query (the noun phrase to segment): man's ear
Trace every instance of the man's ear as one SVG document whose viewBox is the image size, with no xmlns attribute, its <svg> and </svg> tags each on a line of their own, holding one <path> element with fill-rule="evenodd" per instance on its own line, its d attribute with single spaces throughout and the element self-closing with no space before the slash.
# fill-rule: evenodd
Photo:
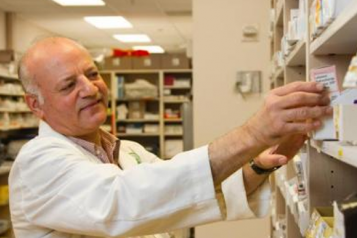
<svg viewBox="0 0 357 238">
<path fill-rule="evenodd" d="M 25 96 L 25 100 L 27 104 L 30 109 L 38 118 L 43 119 L 44 115 L 41 105 L 39 102 L 38 96 L 33 94 L 27 94 L 26 92 Z"/>
</svg>

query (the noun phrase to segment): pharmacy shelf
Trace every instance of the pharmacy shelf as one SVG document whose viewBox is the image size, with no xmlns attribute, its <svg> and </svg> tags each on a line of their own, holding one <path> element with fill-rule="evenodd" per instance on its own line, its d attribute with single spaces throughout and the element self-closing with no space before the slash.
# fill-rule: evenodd
<svg viewBox="0 0 357 238">
<path fill-rule="evenodd" d="M 286 61 L 286 66 L 302 66 L 306 65 L 306 42 L 302 40 L 297 43 L 296 44 L 294 49 L 287 58 Z"/>
<path fill-rule="evenodd" d="M 4 93 L 0 92 L 0 96 L 16 97 L 22 97 L 26 94 L 22 93 Z"/>
<path fill-rule="evenodd" d="M 171 73 L 175 74 L 180 73 L 192 73 L 192 70 L 190 69 L 164 69 L 163 72 L 164 70 L 164 74 Z"/>
<path fill-rule="evenodd" d="M 336 159 L 348 164 L 357 168 L 357 162 L 356 158 L 357 152 L 357 146 L 342 144 L 341 142 L 333 141 L 315 141 L 311 140 L 311 146 L 315 148 L 319 152 L 325 153 L 326 154 Z"/>
<path fill-rule="evenodd" d="M 132 101 L 159 101 L 159 98 L 123 98 L 119 99 L 119 98 L 115 100 L 120 101 L 127 102 Z"/>
<path fill-rule="evenodd" d="M 324 32 L 316 39 L 311 43 L 310 50 L 313 55 L 318 55 L 341 54 L 355 54 L 357 51 L 357 36 L 356 32 L 357 20 L 357 1 L 351 1 L 351 5 L 347 6 L 346 8 Z"/>
<path fill-rule="evenodd" d="M 9 127 L 0 127 L 0 131 L 3 132 L 11 131 L 15 130 L 26 129 L 35 129 L 39 127 L 34 126 L 30 127 L 26 126 L 11 126 Z"/>
<path fill-rule="evenodd" d="M 0 73 L 0 79 L 3 79 L 13 81 L 19 81 L 18 77 L 16 76 L 18 75 L 11 75 L 1 72 Z"/>
<path fill-rule="evenodd" d="M 273 81 L 274 81 L 279 78 L 283 78 L 284 76 L 284 68 L 279 68 L 275 73 L 273 77 Z"/>
<path fill-rule="evenodd" d="M 283 26 L 283 14 L 284 2 L 285 1 L 282 0 L 278 1 L 275 11 L 276 15 L 275 22 L 275 26 Z"/>
<path fill-rule="evenodd" d="M 30 110 L 14 110 L 0 109 L 0 113 L 29 113 L 32 111 Z"/>
<path fill-rule="evenodd" d="M 117 122 L 124 123 L 140 123 L 151 122 L 155 122 L 159 123 L 159 119 L 118 119 Z"/>
<path fill-rule="evenodd" d="M 117 136 L 122 137 L 153 137 L 160 136 L 160 134 L 158 133 L 117 133 Z"/>
<path fill-rule="evenodd" d="M 164 89 L 191 89 L 191 87 L 189 86 L 164 86 Z"/>
<path fill-rule="evenodd" d="M 164 119 L 164 122 L 182 122 L 183 121 L 182 118 L 173 118 L 171 119 L 168 118 Z"/>
<path fill-rule="evenodd" d="M 163 136 L 169 137 L 173 137 L 182 136 L 184 135 L 181 133 L 167 133 Z"/>
<path fill-rule="evenodd" d="M 182 103 L 191 102 L 189 100 L 185 99 L 181 100 L 164 100 L 164 103 L 169 104 Z"/>
<path fill-rule="evenodd" d="M 11 169 L 13 162 L 5 162 L 1 164 L 0 167 L 0 175 L 5 175 L 9 173 Z"/>
</svg>

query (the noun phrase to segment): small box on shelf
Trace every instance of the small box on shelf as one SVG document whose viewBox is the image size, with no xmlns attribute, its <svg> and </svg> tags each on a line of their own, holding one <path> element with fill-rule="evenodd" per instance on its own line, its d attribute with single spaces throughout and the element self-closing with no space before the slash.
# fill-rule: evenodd
<svg viewBox="0 0 357 238">
<path fill-rule="evenodd" d="M 311 216 L 310 224 L 306 233 L 306 238 L 314 238 L 318 237 L 325 238 L 330 238 L 332 234 L 333 230 L 333 220 L 334 222 L 333 213 L 333 208 L 331 207 L 317 207 L 319 208 L 315 208 Z"/>
<path fill-rule="evenodd" d="M 189 59 L 186 55 L 182 54 L 163 54 L 161 57 L 161 68 L 166 69 L 189 69 L 190 67 Z"/>
<path fill-rule="evenodd" d="M 134 57 L 133 58 L 133 69 L 137 70 L 138 69 L 160 69 L 161 67 L 161 55 L 157 54 L 151 54 L 150 56 Z"/>
<path fill-rule="evenodd" d="M 133 68 L 132 57 L 108 57 L 106 58 L 105 58 L 103 63 L 104 64 L 100 65 L 102 70 L 129 70 Z"/>
</svg>

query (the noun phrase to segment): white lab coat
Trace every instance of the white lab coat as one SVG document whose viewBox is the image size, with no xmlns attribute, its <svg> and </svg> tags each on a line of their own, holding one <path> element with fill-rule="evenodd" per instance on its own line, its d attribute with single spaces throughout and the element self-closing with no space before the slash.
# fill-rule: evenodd
<svg viewBox="0 0 357 238">
<path fill-rule="evenodd" d="M 223 195 L 220 204 L 214 188 L 209 162 L 207 146 L 179 154 L 169 161 L 156 162 L 160 160 L 135 142 L 121 141 L 119 164 L 121 168 L 113 164 L 104 164 L 96 157 L 66 137 L 56 132 L 46 122 L 41 122 L 38 136 L 25 145 L 21 150 L 12 167 L 9 179 L 11 216 L 16 237 L 21 238 L 44 237 L 48 238 L 103 237 L 124 237 L 151 234 L 183 228 L 225 219 L 238 219 L 264 215 L 268 212 L 270 192 L 267 182 L 247 200 L 241 170 L 234 174 L 222 184 Z M 138 166 L 136 159 L 130 154 L 133 150 L 144 161 Z"/>
</svg>

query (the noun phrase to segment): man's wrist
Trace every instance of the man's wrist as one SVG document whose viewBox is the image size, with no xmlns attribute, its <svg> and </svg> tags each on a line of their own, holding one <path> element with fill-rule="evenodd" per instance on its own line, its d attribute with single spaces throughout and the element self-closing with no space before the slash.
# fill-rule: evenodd
<svg viewBox="0 0 357 238">
<path fill-rule="evenodd" d="M 261 175 L 265 174 L 269 174 L 273 172 L 282 166 L 278 166 L 271 168 L 264 168 L 257 164 L 257 162 L 256 164 L 254 160 L 255 159 L 251 160 L 249 164 L 251 168 L 256 174 Z"/>
</svg>

